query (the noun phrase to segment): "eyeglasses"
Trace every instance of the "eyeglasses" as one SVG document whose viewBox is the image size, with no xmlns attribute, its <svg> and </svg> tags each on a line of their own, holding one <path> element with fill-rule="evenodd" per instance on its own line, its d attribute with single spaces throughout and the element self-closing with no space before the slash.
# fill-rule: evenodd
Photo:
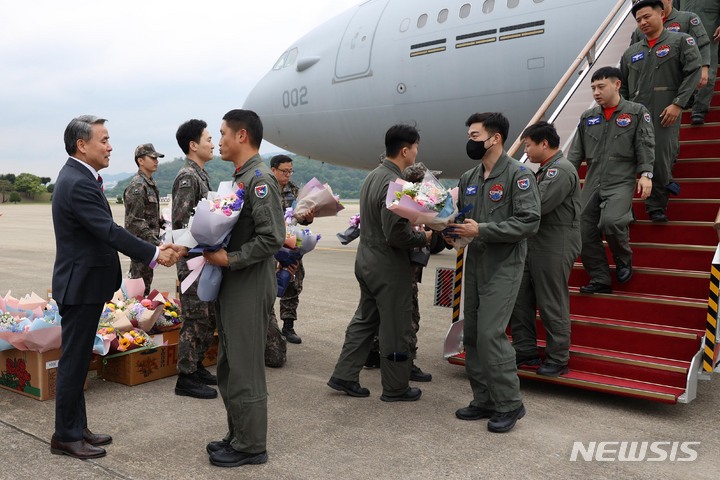
<svg viewBox="0 0 720 480">
<path fill-rule="evenodd" d="M 280 172 L 286 175 L 292 175 L 294 172 L 294 170 L 290 169 L 276 169 Z"/>
</svg>

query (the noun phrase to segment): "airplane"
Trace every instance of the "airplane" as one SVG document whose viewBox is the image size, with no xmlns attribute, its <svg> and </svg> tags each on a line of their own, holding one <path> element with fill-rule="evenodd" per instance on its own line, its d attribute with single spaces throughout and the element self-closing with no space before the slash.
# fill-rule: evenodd
<svg viewBox="0 0 720 480">
<path fill-rule="evenodd" d="M 402 122 L 417 125 L 421 136 L 420 161 L 443 172 L 445 178 L 457 178 L 474 165 L 465 154 L 466 132 L 464 120 L 476 111 L 501 111 L 509 118 L 511 127 L 507 148 L 522 130 L 618 0 L 435 0 L 422 2 L 406 0 L 368 0 L 321 25 L 290 46 L 247 97 L 243 107 L 256 111 L 263 120 L 266 140 L 291 152 L 329 163 L 365 169 L 373 169 L 384 150 L 384 132 L 393 124 Z"/>
</svg>

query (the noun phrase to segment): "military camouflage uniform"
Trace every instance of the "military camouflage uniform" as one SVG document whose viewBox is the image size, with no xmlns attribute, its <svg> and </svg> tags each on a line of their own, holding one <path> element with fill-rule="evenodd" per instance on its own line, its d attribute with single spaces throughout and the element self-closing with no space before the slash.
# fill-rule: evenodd
<svg viewBox="0 0 720 480">
<path fill-rule="evenodd" d="M 185 292 L 180 294 L 183 323 L 181 329 L 178 350 L 178 372 L 185 374 L 193 374 L 197 369 L 197 364 L 202 361 L 206 351 L 210 347 L 216 326 L 215 311 L 215 302 L 205 302 L 200 300 L 197 295 L 197 280 Z M 190 160 L 186 160 L 185 164 L 178 173 L 173 184 L 172 195 L 172 230 L 186 228 L 193 211 L 200 200 L 206 197 L 210 187 L 210 180 L 207 172 L 194 162 Z M 176 263 L 179 283 L 183 281 L 189 274 L 186 258 L 182 258 Z"/>
<path fill-rule="evenodd" d="M 125 228 L 135 236 L 154 245 L 160 245 L 159 235 L 161 226 L 158 189 L 153 179 L 145 175 L 142 171 L 138 172 L 131 180 L 123 195 L 123 199 L 125 207 Z M 153 277 L 153 269 L 139 260 L 132 259 L 128 277 L 133 279 L 142 278 L 145 284 L 145 296 L 149 294 Z"/>
</svg>

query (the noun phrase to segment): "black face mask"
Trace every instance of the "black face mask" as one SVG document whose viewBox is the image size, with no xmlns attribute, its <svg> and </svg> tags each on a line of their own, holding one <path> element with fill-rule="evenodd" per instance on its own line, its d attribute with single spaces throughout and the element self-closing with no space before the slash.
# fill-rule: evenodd
<svg viewBox="0 0 720 480">
<path fill-rule="evenodd" d="M 480 160 L 483 158 L 487 151 L 484 144 L 492 137 L 488 137 L 488 139 L 481 141 L 468 140 L 466 147 L 466 152 L 469 157 L 474 160 Z"/>
</svg>

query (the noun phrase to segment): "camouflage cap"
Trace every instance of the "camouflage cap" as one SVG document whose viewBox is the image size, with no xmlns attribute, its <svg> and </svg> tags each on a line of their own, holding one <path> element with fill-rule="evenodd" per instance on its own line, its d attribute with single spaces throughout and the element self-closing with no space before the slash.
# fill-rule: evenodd
<svg viewBox="0 0 720 480">
<path fill-rule="evenodd" d="M 428 168 L 421 162 L 418 162 L 404 169 L 402 173 L 403 179 L 410 182 L 417 182 L 422 181 Z M 433 170 L 429 171 L 437 178 L 442 174 L 442 171 Z"/>
<path fill-rule="evenodd" d="M 663 0 L 639 0 L 634 2 L 631 10 L 634 18 L 638 10 L 645 7 L 654 7 L 652 8 L 659 7 L 664 8 Z"/>
<path fill-rule="evenodd" d="M 156 151 L 152 143 L 145 143 L 147 144 L 142 144 L 137 147 L 135 151 L 135 159 L 145 156 L 149 156 L 155 158 L 163 158 L 165 154 L 162 154 Z"/>
</svg>

